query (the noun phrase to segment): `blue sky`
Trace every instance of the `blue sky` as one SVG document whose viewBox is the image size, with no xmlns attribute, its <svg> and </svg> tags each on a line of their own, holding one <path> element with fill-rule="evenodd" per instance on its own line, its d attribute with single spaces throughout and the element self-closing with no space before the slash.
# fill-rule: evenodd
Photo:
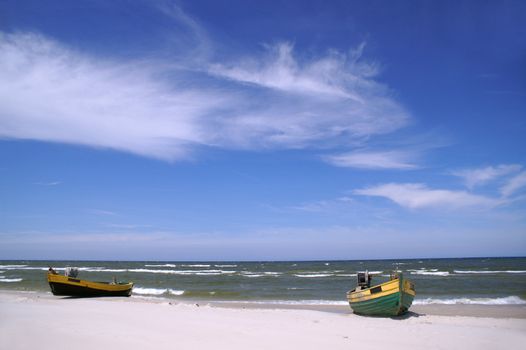
<svg viewBox="0 0 526 350">
<path fill-rule="evenodd" d="M 354 259 L 483 256 L 522 256 L 526 254 L 526 4 L 521 1 L 114 1 L 6 1 L 0 7 L 0 259 L 241 260 Z"/>
</svg>

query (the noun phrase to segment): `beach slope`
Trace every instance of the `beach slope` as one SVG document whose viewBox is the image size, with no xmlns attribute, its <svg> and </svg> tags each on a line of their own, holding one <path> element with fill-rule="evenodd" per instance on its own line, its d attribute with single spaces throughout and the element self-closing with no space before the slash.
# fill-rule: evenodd
<svg viewBox="0 0 526 350">
<path fill-rule="evenodd" d="M 55 298 L 45 294 L 31 293 L 1 292 L 0 297 L 0 349 L 90 349 L 97 348 L 140 349 L 230 349 L 348 349 L 352 348 L 375 349 L 393 348 L 398 349 L 493 349 L 497 348 L 518 349 L 526 342 L 526 319 L 445 316 L 411 313 L 403 318 L 376 318 L 345 314 L 309 310 L 221 308 L 192 304 L 176 304 L 165 301 L 151 301 L 132 298 L 109 298 L 87 299 Z"/>
</svg>

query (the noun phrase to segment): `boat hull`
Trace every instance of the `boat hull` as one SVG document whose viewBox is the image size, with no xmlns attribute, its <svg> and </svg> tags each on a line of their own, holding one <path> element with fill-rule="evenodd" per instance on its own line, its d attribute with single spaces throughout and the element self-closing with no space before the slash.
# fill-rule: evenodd
<svg viewBox="0 0 526 350">
<path fill-rule="evenodd" d="M 51 290 L 54 295 L 61 296 L 91 297 L 110 296 L 130 296 L 132 292 L 133 283 L 114 284 L 82 280 L 60 275 L 48 274 L 48 280 Z"/>
<path fill-rule="evenodd" d="M 353 292 L 349 292 L 347 296 L 350 306 L 356 314 L 380 316 L 395 316 L 403 314 L 408 311 L 413 301 L 415 295 L 414 284 L 400 276 L 399 277 L 383 284 L 359 291 Z"/>
</svg>

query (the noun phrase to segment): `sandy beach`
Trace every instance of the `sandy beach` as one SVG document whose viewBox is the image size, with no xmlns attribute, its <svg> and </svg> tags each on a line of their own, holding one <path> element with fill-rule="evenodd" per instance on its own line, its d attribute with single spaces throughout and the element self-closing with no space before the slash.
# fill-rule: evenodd
<svg viewBox="0 0 526 350">
<path fill-rule="evenodd" d="M 333 310 L 317 310 L 296 308 L 250 307 L 227 305 L 219 307 L 206 304 L 176 303 L 160 299 L 116 298 L 79 299 L 54 297 L 46 293 L 1 291 L 0 296 L 0 349 L 91 349 L 95 347 L 127 349 L 199 349 L 203 348 L 226 349 L 289 349 L 293 348 L 310 349 L 348 349 L 354 347 L 365 349 L 395 348 L 458 349 L 493 349 L 497 348 L 520 349 L 526 340 L 526 323 L 524 308 L 515 306 L 517 311 L 506 317 L 506 308 L 493 308 L 497 317 L 487 317 L 487 313 L 479 313 L 483 308 L 468 308 L 476 316 L 456 316 L 452 313 L 456 307 L 442 308 L 442 316 L 436 312 L 440 307 L 416 308 L 403 318 L 378 318 L 357 316 L 340 308 Z"/>
</svg>

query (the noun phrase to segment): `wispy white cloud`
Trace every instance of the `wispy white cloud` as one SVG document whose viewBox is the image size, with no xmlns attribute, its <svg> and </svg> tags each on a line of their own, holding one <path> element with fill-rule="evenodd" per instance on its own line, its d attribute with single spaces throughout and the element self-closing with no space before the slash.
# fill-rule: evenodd
<svg viewBox="0 0 526 350">
<path fill-rule="evenodd" d="M 503 164 L 496 166 L 489 166 L 481 168 L 469 169 L 465 169 L 452 172 L 453 175 L 458 176 L 463 178 L 465 182 L 467 187 L 471 189 L 477 186 L 483 185 L 502 177 L 521 170 L 522 166 L 517 164 Z"/>
<path fill-rule="evenodd" d="M 354 199 L 348 196 L 337 197 L 339 198 L 330 199 L 318 200 L 306 202 L 301 203 L 301 204 L 289 207 L 289 209 L 305 212 L 316 212 L 320 213 L 325 212 L 332 212 L 340 210 L 342 208 L 346 208 L 350 205 L 354 204 Z"/>
<path fill-rule="evenodd" d="M 362 189 L 355 190 L 354 194 L 360 195 L 384 197 L 389 199 L 401 206 L 412 209 L 432 208 L 456 209 L 461 208 L 491 208 L 503 203 L 501 200 L 473 194 L 463 191 L 456 191 L 441 189 L 432 189 L 423 184 L 417 183 L 389 183 Z"/>
<path fill-rule="evenodd" d="M 88 211 L 93 214 L 99 215 L 110 216 L 115 216 L 118 214 L 115 212 L 106 210 L 96 209 L 89 209 Z"/>
<path fill-rule="evenodd" d="M 526 171 L 522 171 L 522 172 L 516 175 L 509 179 L 506 183 L 501 189 L 501 193 L 504 197 L 508 197 L 515 193 L 526 186 Z"/>
<path fill-rule="evenodd" d="M 204 141 L 200 135 L 199 124 L 196 120 L 202 113 L 211 111 L 218 105 L 219 96 L 210 92 L 188 90 L 174 91 L 165 83 L 155 77 L 155 72 L 139 63 L 122 64 L 93 58 L 71 50 L 50 39 L 35 34 L 0 34 L 0 75 L 4 78 L 0 87 L 0 137 L 70 143 L 102 148 L 110 148 L 152 157 L 167 159 L 181 158 L 186 155 L 188 145 Z"/>
<path fill-rule="evenodd" d="M 331 53 L 326 57 L 300 63 L 295 60 L 290 44 L 282 44 L 270 48 L 269 57 L 251 59 L 255 66 L 241 64 L 238 71 L 226 64 L 203 65 L 197 73 L 195 67 L 187 68 L 186 61 L 170 62 L 140 60 L 125 62 L 91 56 L 71 49 L 49 38 L 35 34 L 0 34 L 0 74 L 3 78 L 0 88 L 0 137 L 77 144 L 100 148 L 108 148 L 168 160 L 186 158 L 197 145 L 240 149 L 315 147 L 346 143 L 353 139 L 395 131 L 406 124 L 410 116 L 390 95 L 387 88 L 373 80 L 374 69 L 366 63 L 358 63 L 356 56 Z"/>
<path fill-rule="evenodd" d="M 408 151 L 393 150 L 391 151 L 357 151 L 323 157 L 327 162 L 336 166 L 369 169 L 388 169 L 409 170 L 418 168 L 414 161 L 416 157 L 414 152 Z"/>
<path fill-rule="evenodd" d="M 172 19 L 175 26 L 175 34 L 169 37 L 169 43 L 173 48 L 171 52 L 172 55 L 176 53 L 181 57 L 185 57 L 185 66 L 196 65 L 206 62 L 212 51 L 213 45 L 206 31 L 198 21 L 198 20 L 187 13 L 178 5 L 174 1 L 166 0 L 160 0 L 152 4 L 164 15 Z"/>
<path fill-rule="evenodd" d="M 269 106 L 261 111 L 257 109 L 240 116 L 237 121 L 253 134 L 257 135 L 266 142 L 281 144 L 291 147 L 304 147 L 306 143 L 312 143 L 317 141 L 332 142 L 336 139 L 349 141 L 353 138 L 388 133 L 399 129 L 408 123 L 409 115 L 402 106 L 391 97 L 389 89 L 373 79 L 377 74 L 376 66 L 360 60 L 360 54 L 353 52 L 348 54 L 332 51 L 324 56 L 307 60 L 296 57 L 292 44 L 286 42 L 267 47 L 267 55 L 260 55 L 227 64 L 211 64 L 210 72 L 220 78 L 229 80 L 234 83 L 241 84 L 254 93 L 252 97 Z"/>
<path fill-rule="evenodd" d="M 378 74 L 375 66 L 357 61 L 360 55 L 347 56 L 337 52 L 331 52 L 328 56 L 302 64 L 294 57 L 293 45 L 288 42 L 283 42 L 276 45 L 266 45 L 269 54 L 263 59 L 246 59 L 228 66 L 217 64 L 211 66 L 211 71 L 220 76 L 234 80 L 291 93 L 308 94 L 315 96 L 321 94 L 329 97 L 346 98 L 361 102 L 365 102 L 361 95 L 366 91 L 354 91 L 349 87 L 350 83 L 356 87 L 361 84 L 364 88 L 372 83 L 365 78 Z"/>
<path fill-rule="evenodd" d="M 63 182 L 59 181 L 53 181 L 51 182 L 37 182 L 33 183 L 34 185 L 45 186 L 56 186 L 61 184 Z"/>
</svg>

